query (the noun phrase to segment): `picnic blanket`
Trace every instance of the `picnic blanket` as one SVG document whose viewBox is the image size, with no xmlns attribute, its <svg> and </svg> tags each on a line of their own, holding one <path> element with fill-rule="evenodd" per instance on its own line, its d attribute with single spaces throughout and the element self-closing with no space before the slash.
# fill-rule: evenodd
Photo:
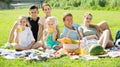
<svg viewBox="0 0 120 67">
<path fill-rule="evenodd" d="M 108 50 L 108 55 L 111 57 L 119 57 L 120 55 L 120 47 L 115 45 L 115 46 Z"/>
<path fill-rule="evenodd" d="M 23 58 L 25 60 L 35 60 L 46 61 L 48 59 L 58 58 L 58 56 L 54 54 L 55 51 L 51 49 L 47 49 L 44 51 L 40 49 L 35 49 L 27 50 L 19 51 L 7 49 L 0 49 L 0 56 L 1 56 L 7 59 L 14 59 Z M 72 59 L 81 58 L 85 60 L 96 60 L 100 58 L 101 57 L 108 57 L 106 56 L 113 57 L 119 57 L 120 55 L 120 47 L 117 47 L 116 46 L 112 47 L 112 48 L 108 50 L 108 53 L 104 55 L 94 56 L 86 55 L 88 56 L 81 56 L 83 57 L 79 56 L 73 56 L 71 57 Z M 62 50 L 61 52 L 63 52 Z"/>
<path fill-rule="evenodd" d="M 89 55 L 79 56 L 80 57 L 76 56 L 72 56 L 71 59 L 78 59 L 79 58 L 83 60 L 99 60 L 100 58 L 109 57 L 116 58 L 114 57 L 119 57 L 120 55 L 120 47 L 119 46 L 115 46 L 107 50 L 108 52 L 107 53 L 102 55 L 98 55 L 92 56 L 88 54 Z"/>
<path fill-rule="evenodd" d="M 34 49 L 28 50 L 18 51 L 6 49 L 0 49 L 0 56 L 1 56 L 7 59 L 12 59 L 23 58 L 25 60 L 39 60 L 44 61 L 49 58 L 56 58 L 56 57 L 53 52 L 55 51 L 51 49 L 52 50 L 48 49 L 46 51 L 42 51 L 37 49 L 38 50 Z"/>
</svg>

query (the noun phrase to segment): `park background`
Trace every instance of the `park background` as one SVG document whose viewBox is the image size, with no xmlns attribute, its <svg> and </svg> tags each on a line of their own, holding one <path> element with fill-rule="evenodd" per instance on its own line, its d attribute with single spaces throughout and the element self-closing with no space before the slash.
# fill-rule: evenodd
<svg viewBox="0 0 120 67">
<path fill-rule="evenodd" d="M 73 19 L 75 23 L 79 24 L 83 24 L 82 19 L 83 19 L 83 15 L 87 12 L 91 12 L 93 14 L 93 18 L 92 23 L 95 24 L 99 23 L 99 22 L 104 20 L 107 21 L 110 27 L 113 38 L 115 39 L 116 32 L 120 29 L 120 0 L 0 0 L 0 47 L 4 45 L 6 43 L 11 29 L 14 24 L 15 21 L 17 20 L 18 16 L 23 15 L 29 16 L 28 9 L 30 5 L 35 4 L 39 6 L 39 11 L 40 11 L 39 15 L 40 17 L 44 16 L 44 14 L 41 9 L 41 7 L 42 3 L 46 2 L 50 4 L 52 7 L 52 16 L 54 16 L 58 18 L 59 27 L 61 32 L 62 32 L 63 27 L 62 14 L 65 12 L 69 12 L 73 14 Z M 11 60 L 7 60 L 1 57 L 0 58 L 0 67 L 120 67 L 120 58 L 112 58 L 108 57 L 106 58 L 102 58 L 99 60 L 86 61 L 84 60 L 78 59 L 80 60 L 71 60 L 70 57 L 66 56 L 58 59 L 54 59 L 48 60 L 44 62 L 38 61 L 25 61 L 22 59 Z M 10 49 L 13 49 L 11 46 Z"/>
</svg>

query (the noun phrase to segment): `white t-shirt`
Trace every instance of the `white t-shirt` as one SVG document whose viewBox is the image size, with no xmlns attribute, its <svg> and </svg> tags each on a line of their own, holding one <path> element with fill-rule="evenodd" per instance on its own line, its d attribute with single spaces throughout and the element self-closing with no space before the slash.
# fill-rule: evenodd
<svg viewBox="0 0 120 67">
<path fill-rule="evenodd" d="M 29 27 L 25 27 L 25 29 L 21 32 L 20 32 L 18 36 L 19 44 L 20 45 L 24 47 L 25 47 L 29 46 L 32 41 L 36 41 L 35 40 L 32 33 L 31 29 Z M 15 35 L 16 37 L 16 32 Z"/>
</svg>

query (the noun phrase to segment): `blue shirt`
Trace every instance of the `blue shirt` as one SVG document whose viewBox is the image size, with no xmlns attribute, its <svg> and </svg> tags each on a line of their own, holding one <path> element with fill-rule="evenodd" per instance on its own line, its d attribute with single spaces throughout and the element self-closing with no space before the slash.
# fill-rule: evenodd
<svg viewBox="0 0 120 67">
<path fill-rule="evenodd" d="M 61 38 L 67 37 L 72 39 L 77 40 L 79 39 L 79 36 L 77 30 L 80 25 L 76 24 L 73 24 L 73 26 L 74 30 L 72 30 L 65 26 L 63 29 L 63 30 L 60 37 Z"/>
</svg>

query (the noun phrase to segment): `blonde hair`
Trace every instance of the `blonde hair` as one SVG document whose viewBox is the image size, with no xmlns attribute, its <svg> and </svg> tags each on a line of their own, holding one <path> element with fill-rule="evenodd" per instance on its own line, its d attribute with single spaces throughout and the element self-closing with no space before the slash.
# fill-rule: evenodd
<svg viewBox="0 0 120 67">
<path fill-rule="evenodd" d="M 45 6 L 49 6 L 51 10 L 51 6 L 47 3 L 43 3 L 42 8 L 43 11 Z"/>
<path fill-rule="evenodd" d="M 51 16 L 47 18 L 45 22 L 47 25 L 49 22 L 53 22 L 55 27 L 57 26 L 58 22 L 57 18 L 53 16 Z"/>
<path fill-rule="evenodd" d="M 89 12 L 88 12 L 84 14 L 84 17 L 91 16 L 92 18 L 92 14 Z"/>
<path fill-rule="evenodd" d="M 26 23 L 28 23 L 28 20 L 26 16 L 22 15 L 20 16 L 19 16 L 17 21 L 19 24 L 21 20 L 26 19 Z"/>
</svg>

